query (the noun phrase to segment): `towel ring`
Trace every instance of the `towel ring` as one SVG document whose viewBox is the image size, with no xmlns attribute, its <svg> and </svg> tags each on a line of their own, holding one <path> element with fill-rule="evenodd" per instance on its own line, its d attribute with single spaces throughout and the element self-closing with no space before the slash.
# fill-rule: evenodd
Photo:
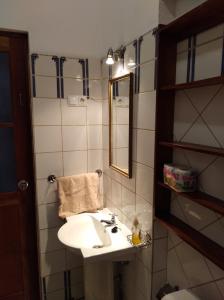
<svg viewBox="0 0 224 300">
<path fill-rule="evenodd" d="M 50 183 L 52 183 L 56 182 L 56 176 L 52 174 L 48 176 L 47 181 Z M 95 172 L 97 173 L 100 178 L 102 175 L 102 170 L 101 169 L 97 169 Z"/>
</svg>

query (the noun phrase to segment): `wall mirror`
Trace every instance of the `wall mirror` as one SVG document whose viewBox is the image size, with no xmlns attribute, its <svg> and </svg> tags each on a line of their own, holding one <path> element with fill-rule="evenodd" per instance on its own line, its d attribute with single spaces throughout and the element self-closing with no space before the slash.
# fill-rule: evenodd
<svg viewBox="0 0 224 300">
<path fill-rule="evenodd" d="M 132 174 L 132 132 L 133 110 L 133 73 L 131 73 L 126 75 L 109 80 L 109 163 L 110 167 L 127 177 L 131 178 Z"/>
</svg>

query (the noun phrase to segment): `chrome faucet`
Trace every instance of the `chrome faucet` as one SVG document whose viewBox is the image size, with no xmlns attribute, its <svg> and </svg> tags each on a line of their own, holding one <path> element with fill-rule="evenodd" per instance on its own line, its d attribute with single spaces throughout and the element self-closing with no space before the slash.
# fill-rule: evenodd
<svg viewBox="0 0 224 300">
<path fill-rule="evenodd" d="M 113 226 L 116 225 L 116 218 L 115 220 L 116 215 L 114 214 L 111 215 L 111 220 L 103 220 L 105 219 L 100 220 L 100 222 L 105 223 L 106 223 L 105 227 Z"/>
</svg>

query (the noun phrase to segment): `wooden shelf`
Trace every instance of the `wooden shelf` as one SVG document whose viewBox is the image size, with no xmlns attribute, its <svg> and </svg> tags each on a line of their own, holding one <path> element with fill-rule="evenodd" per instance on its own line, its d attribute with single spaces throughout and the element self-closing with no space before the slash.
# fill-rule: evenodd
<svg viewBox="0 0 224 300">
<path fill-rule="evenodd" d="M 181 220 L 170 214 L 167 214 L 163 216 L 156 216 L 159 222 L 160 222 L 169 230 L 171 230 L 183 240 L 186 242 L 199 252 L 217 265 L 224 270 L 224 249 L 219 245 L 191 227 L 183 222 Z"/>
<path fill-rule="evenodd" d="M 214 77 L 206 79 L 190 82 L 188 83 L 184 83 L 172 85 L 163 86 L 162 85 L 161 90 L 167 91 L 176 90 L 180 90 L 196 88 L 206 86 L 210 86 L 218 84 L 224 84 L 224 77 L 222 76 L 217 76 L 219 77 Z"/>
<path fill-rule="evenodd" d="M 182 193 L 184 192 L 177 192 L 167 185 L 161 182 L 157 183 L 162 187 L 170 190 L 177 194 L 194 202 L 205 207 L 214 211 L 222 215 L 224 215 L 224 201 L 223 201 L 219 199 L 202 192 L 198 191 L 194 192 Z"/>
<path fill-rule="evenodd" d="M 172 36 L 179 40 L 181 40 L 200 32 L 206 30 L 219 24 L 224 21 L 224 11 L 223 0 L 209 0 L 204 3 L 198 6 L 184 15 L 170 23 L 162 29 L 161 28 L 161 33 L 167 35 Z"/>
<path fill-rule="evenodd" d="M 222 148 L 210 147 L 210 146 L 195 144 L 191 143 L 175 142 L 171 142 L 161 141 L 160 140 L 159 145 L 171 148 L 187 150 L 197 152 L 203 153 L 211 155 L 219 156 L 224 157 L 224 149 Z"/>
</svg>

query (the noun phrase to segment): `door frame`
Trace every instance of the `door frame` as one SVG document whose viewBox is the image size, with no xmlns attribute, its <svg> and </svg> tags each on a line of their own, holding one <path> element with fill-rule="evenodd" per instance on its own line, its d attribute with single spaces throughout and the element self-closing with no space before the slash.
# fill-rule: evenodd
<svg viewBox="0 0 224 300">
<path fill-rule="evenodd" d="M 40 277 L 40 267 L 39 248 L 39 244 L 38 239 L 39 235 L 37 219 L 36 200 L 35 172 L 34 153 L 33 133 L 32 126 L 32 114 L 31 103 L 32 99 L 31 92 L 30 61 L 29 40 L 29 34 L 25 31 L 15 30 L 0 28 L 0 37 L 18 37 L 25 39 L 26 43 L 26 48 L 25 50 L 26 56 L 24 72 L 25 72 L 25 77 L 27 109 L 27 127 L 29 140 L 28 144 L 29 148 L 28 150 L 29 154 L 29 161 L 31 164 L 29 167 L 29 186 L 30 192 L 29 196 L 30 210 L 31 214 L 28 214 L 27 219 L 32 235 L 29 235 L 29 259 L 28 263 L 29 269 L 28 273 L 29 275 L 28 289 L 29 300 L 41 300 Z"/>
</svg>

